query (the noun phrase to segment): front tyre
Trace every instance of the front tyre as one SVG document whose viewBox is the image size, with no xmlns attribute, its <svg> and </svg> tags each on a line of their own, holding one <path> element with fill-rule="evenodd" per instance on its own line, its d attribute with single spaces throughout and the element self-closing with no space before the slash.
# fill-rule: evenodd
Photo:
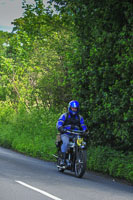
<svg viewBox="0 0 133 200">
<path fill-rule="evenodd" d="M 80 178 L 84 175 L 86 168 L 87 153 L 88 152 L 84 149 L 77 149 L 76 155 L 75 166 L 75 173 L 76 177 Z"/>
</svg>

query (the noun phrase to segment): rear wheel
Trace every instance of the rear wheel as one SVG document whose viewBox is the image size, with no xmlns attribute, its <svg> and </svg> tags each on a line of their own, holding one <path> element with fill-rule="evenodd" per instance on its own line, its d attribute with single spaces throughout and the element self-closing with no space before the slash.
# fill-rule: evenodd
<svg viewBox="0 0 133 200">
<path fill-rule="evenodd" d="M 87 153 L 86 150 L 81 149 L 77 149 L 76 155 L 75 166 L 75 173 L 76 177 L 80 178 L 84 175 L 86 168 Z"/>
</svg>

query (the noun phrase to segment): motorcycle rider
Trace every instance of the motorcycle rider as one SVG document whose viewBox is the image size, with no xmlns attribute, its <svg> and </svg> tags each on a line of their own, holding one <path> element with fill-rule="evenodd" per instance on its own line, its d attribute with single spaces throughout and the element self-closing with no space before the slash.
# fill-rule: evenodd
<svg viewBox="0 0 133 200">
<path fill-rule="evenodd" d="M 64 166 L 65 164 L 66 153 L 67 151 L 67 147 L 69 143 L 69 139 L 71 138 L 70 133 L 67 133 L 66 130 L 84 130 L 82 131 L 87 132 L 87 126 L 85 125 L 83 117 L 80 114 L 79 116 L 79 111 L 80 105 L 79 107 L 79 102 L 75 100 L 73 100 L 69 102 L 68 107 L 68 113 L 65 113 L 60 116 L 57 122 L 56 126 L 58 130 L 61 134 L 62 145 L 61 146 L 62 157 L 61 166 Z"/>
</svg>

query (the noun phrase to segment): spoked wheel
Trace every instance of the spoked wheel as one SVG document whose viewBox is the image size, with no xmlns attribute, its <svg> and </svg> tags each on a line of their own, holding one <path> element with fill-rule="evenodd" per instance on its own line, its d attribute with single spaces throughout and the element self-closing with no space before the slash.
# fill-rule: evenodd
<svg viewBox="0 0 133 200">
<path fill-rule="evenodd" d="M 86 154 L 87 156 L 86 152 L 87 154 L 86 150 L 84 150 L 78 149 L 76 154 L 75 167 L 75 173 L 76 177 L 80 178 L 84 175 L 86 168 Z"/>
</svg>

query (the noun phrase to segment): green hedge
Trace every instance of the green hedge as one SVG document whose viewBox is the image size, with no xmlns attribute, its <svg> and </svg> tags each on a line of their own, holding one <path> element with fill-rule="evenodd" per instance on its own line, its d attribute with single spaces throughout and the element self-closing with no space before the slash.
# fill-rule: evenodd
<svg viewBox="0 0 133 200">
<path fill-rule="evenodd" d="M 75 97 L 74 98 L 78 99 L 81 105 L 82 111 L 93 136 L 93 145 L 105 145 L 109 143 L 118 150 L 133 150 L 132 124 L 133 111 L 132 106 L 133 100 L 132 96 L 133 86 L 132 65 L 133 61 L 132 50 L 132 22 L 133 22 L 131 13 L 132 7 L 130 0 L 126 0 L 122 1 L 118 0 L 111 0 L 107 1 L 103 0 L 99 1 L 95 0 L 86 2 L 86 0 L 78 1 L 62 1 L 54 0 L 61 5 L 59 9 L 66 14 L 69 13 L 68 17 L 71 15 L 75 23 L 75 29 L 76 33 L 79 38 L 79 42 L 77 46 L 77 50 L 73 54 L 69 54 L 69 61 L 71 61 L 71 65 L 68 69 L 69 78 L 73 88 L 72 93 Z"/>
<path fill-rule="evenodd" d="M 110 175 L 114 177 L 118 177 L 124 179 L 125 179 L 133 183 L 133 153 L 131 152 L 128 153 L 128 155 L 126 155 L 122 152 L 121 151 L 117 151 L 107 146 L 103 147 L 104 146 L 100 146 L 96 147 L 92 146 L 88 148 L 88 156 L 87 167 L 88 169 L 96 171 L 105 173 Z"/>
<path fill-rule="evenodd" d="M 11 148 L 20 152 L 36 157 L 42 158 L 48 160 L 54 159 L 53 158 L 52 154 L 56 152 L 55 145 L 56 130 L 55 125 L 57 120 L 60 114 L 55 111 L 50 111 L 47 109 L 39 109 L 33 108 L 32 111 L 27 111 L 24 105 L 20 105 L 20 106 L 17 111 L 18 112 L 10 112 L 11 108 L 8 104 L 3 107 L 7 107 L 6 108 L 0 111 L 1 120 L 0 125 L 0 145 L 9 148 Z M 5 114 L 6 110 L 8 110 L 8 115 Z"/>
</svg>

